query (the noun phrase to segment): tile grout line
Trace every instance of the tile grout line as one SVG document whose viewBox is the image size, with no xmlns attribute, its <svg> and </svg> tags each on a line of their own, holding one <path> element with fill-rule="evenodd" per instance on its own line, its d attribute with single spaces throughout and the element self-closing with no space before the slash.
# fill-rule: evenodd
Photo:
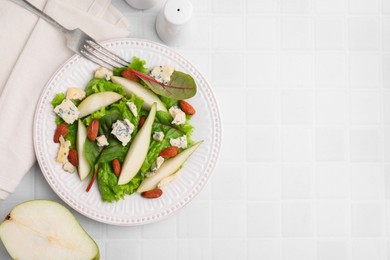
<svg viewBox="0 0 390 260">
<path fill-rule="evenodd" d="M 345 41 L 345 50 L 346 64 L 345 62 L 346 70 L 345 74 L 346 78 L 346 94 L 344 98 L 346 99 L 346 105 L 344 113 L 345 113 L 345 128 L 347 132 L 346 146 L 347 148 L 346 153 L 346 157 L 348 176 L 348 186 L 347 190 L 348 190 L 347 196 L 348 206 L 347 215 L 349 227 L 348 228 L 348 241 L 347 239 L 348 250 L 347 248 L 349 259 L 352 255 L 352 194 L 351 187 L 352 183 L 351 166 L 350 164 L 351 160 L 350 150 L 351 142 L 350 137 L 351 139 L 350 132 L 351 127 L 350 120 L 350 98 L 351 92 L 350 94 L 351 89 L 350 78 L 350 61 L 349 38 L 349 1 L 351 0 L 346 0 L 345 5 L 345 24 L 346 28 L 345 33 L 346 36 Z"/>
<path fill-rule="evenodd" d="M 385 103 L 384 99 L 385 95 L 383 76 L 383 55 L 384 51 L 383 40 L 384 36 L 383 35 L 383 2 L 379 1 L 379 51 L 381 53 L 379 56 L 379 76 L 380 98 L 381 102 L 380 103 L 380 118 L 381 122 L 380 126 L 381 132 L 381 139 L 383 147 L 381 147 L 381 151 L 382 155 L 381 158 L 382 162 L 383 180 L 384 185 L 383 186 L 383 194 L 382 203 L 383 211 L 382 215 L 384 219 L 384 231 L 383 235 L 384 241 L 384 249 L 386 260 L 389 256 L 388 245 L 389 241 L 387 231 L 389 223 L 388 216 L 387 204 L 386 191 L 386 182 L 385 159 L 385 115 L 384 111 Z"/>
<path fill-rule="evenodd" d="M 278 110 L 279 124 L 278 131 L 279 138 L 278 142 L 279 148 L 279 162 L 276 168 L 280 176 L 279 182 L 280 188 L 279 201 L 280 215 L 279 224 L 280 232 L 279 230 L 280 240 L 279 247 L 280 255 L 279 253 L 280 259 L 284 260 L 283 257 L 283 248 L 284 244 L 283 227 L 283 203 L 284 205 L 283 196 L 283 176 L 282 171 L 283 171 L 282 167 L 283 159 L 283 143 L 282 145 L 283 135 L 282 104 L 282 90 L 281 69 L 282 57 L 281 53 L 282 47 L 282 10 L 281 5 L 279 0 L 278 5 L 278 37 L 277 44 L 278 42 L 277 51 L 278 60 L 277 65 L 277 76 L 276 74 L 278 80 L 277 85 L 278 101 L 277 99 L 279 109 Z"/>
<path fill-rule="evenodd" d="M 248 172 L 247 161 L 248 153 L 247 155 L 248 148 L 247 150 L 248 142 L 248 134 L 247 134 L 249 126 L 248 125 L 248 120 L 247 111 L 245 111 L 244 119 L 245 133 L 244 148 L 245 146 L 244 153 L 244 161 L 243 163 L 245 167 L 245 173 L 243 178 L 243 182 L 246 188 L 246 191 L 244 195 L 245 205 L 245 214 L 244 218 L 246 223 L 245 222 L 244 231 L 245 236 L 244 239 L 244 245 L 245 251 L 243 259 L 249 259 L 248 252 L 248 196 L 247 191 L 248 181 L 248 177 L 247 170 Z M 242 38 L 243 38 L 241 55 L 244 59 L 243 66 L 243 72 L 248 71 L 247 56 L 248 58 L 247 51 L 247 45 L 248 47 L 247 40 L 248 31 L 247 8 L 247 1 L 242 1 L 242 10 L 241 17 L 244 28 L 242 34 Z M 244 104 L 247 104 L 248 88 L 248 80 L 246 76 L 244 76 L 243 81 L 245 89 L 245 93 L 243 97 Z"/>
<path fill-rule="evenodd" d="M 313 151 L 312 166 L 312 171 L 313 169 L 311 184 L 312 186 L 310 191 L 315 205 L 311 204 L 312 208 L 313 227 L 314 244 L 315 258 L 319 260 L 319 256 L 318 243 L 319 242 L 318 235 L 318 213 L 317 209 L 318 207 L 317 188 L 317 175 L 316 162 L 317 130 L 316 110 L 317 104 L 317 89 L 316 64 L 316 50 L 317 52 L 316 43 L 316 21 L 315 17 L 317 17 L 315 14 L 313 0 L 311 3 L 311 35 L 312 39 L 311 46 L 312 49 L 311 54 L 312 55 L 311 62 L 312 62 L 311 67 L 314 68 L 311 72 L 312 73 L 311 77 L 313 90 L 313 104 L 314 114 L 312 115 L 313 119 L 312 125 L 313 129 L 313 134 L 312 147 Z"/>
</svg>

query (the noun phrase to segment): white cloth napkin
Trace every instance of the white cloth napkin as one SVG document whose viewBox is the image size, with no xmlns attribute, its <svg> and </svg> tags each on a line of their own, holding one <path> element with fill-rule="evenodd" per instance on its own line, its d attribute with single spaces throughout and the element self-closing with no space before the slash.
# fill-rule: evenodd
<svg viewBox="0 0 390 260">
<path fill-rule="evenodd" d="M 0 5 L 0 59 L 1 63 L 0 70 L 0 199 L 4 199 L 15 190 L 23 177 L 28 171 L 36 160 L 33 147 L 33 119 L 36 105 L 42 90 L 47 82 L 60 65 L 74 54 L 67 48 L 63 34 L 35 15 L 8 0 L 1 0 Z M 121 13 L 111 5 L 111 0 L 29 0 L 33 4 L 43 10 L 63 25 L 69 29 L 80 28 L 99 41 L 112 38 L 129 36 L 128 25 Z"/>
</svg>

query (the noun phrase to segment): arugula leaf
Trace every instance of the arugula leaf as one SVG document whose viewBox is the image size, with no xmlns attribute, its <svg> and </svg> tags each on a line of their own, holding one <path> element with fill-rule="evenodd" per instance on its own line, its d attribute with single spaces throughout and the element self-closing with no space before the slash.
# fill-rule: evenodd
<svg viewBox="0 0 390 260">
<path fill-rule="evenodd" d="M 170 82 L 168 84 L 164 84 L 158 81 L 150 76 L 135 70 L 131 70 L 134 74 L 138 76 L 146 86 L 150 88 L 153 92 L 161 96 L 162 96 L 174 99 L 179 100 L 187 99 L 192 97 L 196 94 L 197 88 L 196 84 L 193 78 L 189 75 L 185 73 L 179 71 L 175 71 L 172 73 Z"/>
</svg>

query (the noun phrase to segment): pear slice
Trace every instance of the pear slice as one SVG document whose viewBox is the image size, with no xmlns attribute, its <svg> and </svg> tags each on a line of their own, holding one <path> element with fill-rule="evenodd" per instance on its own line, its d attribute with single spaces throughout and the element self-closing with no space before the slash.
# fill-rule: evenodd
<svg viewBox="0 0 390 260">
<path fill-rule="evenodd" d="M 20 204 L 14 207 L 5 219 L 0 226 L 0 238 L 4 244 L 8 252 L 13 259 L 99 259 L 100 256 L 98 247 L 94 240 L 88 235 L 70 211 L 59 203 L 47 200 L 32 200 Z"/>
<path fill-rule="evenodd" d="M 153 103 L 157 103 L 157 111 L 161 111 L 168 112 L 165 106 L 155 93 L 148 89 L 147 89 L 140 84 L 134 81 L 121 77 L 114 76 L 110 78 L 113 82 L 122 86 L 127 94 L 134 94 L 139 97 L 143 99 L 144 101 L 142 108 L 146 110 L 150 110 Z"/>
<path fill-rule="evenodd" d="M 79 164 L 77 169 L 80 179 L 80 180 L 84 180 L 88 175 L 90 170 L 90 166 L 86 158 L 84 145 L 87 137 L 87 129 L 83 123 L 79 118 L 78 123 L 78 127 L 76 141 L 76 146 L 78 157 L 78 162 Z"/>
<path fill-rule="evenodd" d="M 137 192 L 141 193 L 145 191 L 148 191 L 156 188 L 160 181 L 178 171 L 181 166 L 190 156 L 200 145 L 204 141 L 200 141 L 180 153 L 176 156 L 164 162 L 161 166 L 152 177 L 145 178 L 139 187 Z"/>
<path fill-rule="evenodd" d="M 92 94 L 84 99 L 80 104 L 79 103 L 78 109 L 80 113 L 79 118 L 82 118 L 98 110 L 102 107 L 108 106 L 109 105 L 117 101 L 123 97 L 123 96 L 115 92 L 109 91 L 105 91 L 107 92 L 100 92 Z"/>
<path fill-rule="evenodd" d="M 156 113 L 157 106 L 156 102 L 152 104 L 149 114 L 142 127 L 136 135 L 130 146 L 123 163 L 122 168 L 118 182 L 118 185 L 122 185 L 127 183 L 137 174 L 141 167 L 147 155 L 151 139 L 152 128 Z"/>
</svg>

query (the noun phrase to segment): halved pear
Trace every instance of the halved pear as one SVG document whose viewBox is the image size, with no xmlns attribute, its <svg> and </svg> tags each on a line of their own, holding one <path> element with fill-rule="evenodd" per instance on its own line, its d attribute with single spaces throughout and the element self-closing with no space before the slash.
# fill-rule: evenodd
<svg viewBox="0 0 390 260">
<path fill-rule="evenodd" d="M 118 185 L 122 185 L 127 183 L 137 174 L 141 167 L 147 155 L 151 139 L 152 128 L 156 113 L 157 106 L 156 102 L 152 104 L 149 114 L 142 127 L 136 135 L 130 146 L 123 163 L 120 175 L 118 182 Z"/>
<path fill-rule="evenodd" d="M 122 86 L 127 94 L 134 94 L 139 97 L 143 99 L 144 101 L 142 108 L 146 110 L 150 110 L 153 103 L 157 103 L 157 111 L 161 111 L 168 112 L 167 109 L 155 93 L 136 82 L 122 77 L 113 76 L 111 79 L 113 82 Z"/>
<path fill-rule="evenodd" d="M 203 141 L 200 141 L 180 153 L 176 156 L 168 160 L 161 165 L 161 166 L 152 177 L 146 178 L 143 181 L 139 187 L 137 191 L 137 192 L 141 193 L 145 191 L 151 190 L 156 188 L 160 181 L 178 171 L 181 166 L 190 156 L 200 145 Z"/>
<path fill-rule="evenodd" d="M 76 146 L 78 157 L 78 162 L 79 164 L 77 169 L 80 179 L 83 180 L 88 176 L 90 170 L 90 166 L 86 158 L 84 146 L 85 142 L 87 138 L 87 129 L 83 123 L 79 118 L 78 123 L 78 127 L 76 141 Z"/>
<path fill-rule="evenodd" d="M 84 230 L 71 212 L 66 208 L 57 202 L 46 200 L 32 200 L 20 204 L 14 207 L 5 219 L 0 226 L 0 238 L 3 242 L 8 252 L 13 259 L 99 259 L 99 248 L 93 239 Z"/>
<path fill-rule="evenodd" d="M 115 92 L 109 91 L 105 91 L 107 92 L 100 92 L 92 94 L 84 99 L 80 104 L 79 103 L 78 109 L 80 113 L 79 118 L 82 118 L 94 112 L 99 110 L 101 108 L 109 105 L 117 101 L 123 97 L 123 96 Z"/>
</svg>

